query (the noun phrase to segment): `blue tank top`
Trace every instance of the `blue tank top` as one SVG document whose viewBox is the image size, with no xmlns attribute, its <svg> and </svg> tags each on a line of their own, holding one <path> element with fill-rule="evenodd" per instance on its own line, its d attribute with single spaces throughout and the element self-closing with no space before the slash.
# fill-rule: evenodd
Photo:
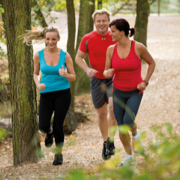
<svg viewBox="0 0 180 180">
<path fill-rule="evenodd" d="M 40 82 L 41 83 L 45 84 L 45 90 L 41 91 L 40 89 L 39 91 L 40 93 L 44 93 L 56 91 L 63 90 L 70 88 L 70 85 L 68 80 L 67 79 L 67 78 L 62 77 L 59 73 L 59 69 L 62 69 L 62 65 L 66 68 L 65 62 L 65 58 L 66 52 L 65 52 L 61 49 L 59 61 L 57 65 L 55 66 L 50 66 L 46 64 L 44 56 L 44 53 L 43 48 L 42 50 L 37 53 L 39 53 L 39 57 L 40 69 L 42 74 Z"/>
</svg>

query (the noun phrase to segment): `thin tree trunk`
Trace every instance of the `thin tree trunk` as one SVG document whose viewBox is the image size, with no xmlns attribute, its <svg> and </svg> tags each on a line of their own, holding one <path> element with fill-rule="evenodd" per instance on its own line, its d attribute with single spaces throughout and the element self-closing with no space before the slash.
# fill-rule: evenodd
<svg viewBox="0 0 180 180">
<path fill-rule="evenodd" d="M 148 22 L 149 10 L 150 8 L 148 0 L 137 0 L 136 13 L 137 13 L 136 18 L 135 26 L 136 30 L 136 35 L 135 33 L 134 39 L 142 43 L 146 46 L 147 46 L 146 42 L 147 38 L 147 30 Z"/>
<path fill-rule="evenodd" d="M 89 4 L 86 18 L 87 18 L 86 21 L 86 26 L 85 24 L 86 31 L 85 29 L 85 34 L 90 32 L 93 31 L 94 23 L 92 17 L 92 15 L 95 9 L 95 0 L 90 0 L 88 1 L 92 4 Z"/>
<path fill-rule="evenodd" d="M 9 68 L 10 88 L 11 97 L 12 113 L 12 121 L 13 143 L 13 161 L 14 165 L 18 165 L 22 163 L 29 162 L 37 162 L 38 158 L 37 151 L 40 147 L 38 132 L 37 118 L 36 103 L 36 96 L 33 79 L 32 64 L 32 47 L 26 45 L 21 42 L 23 41 L 19 39 L 19 36 L 23 34 L 27 29 L 31 29 L 31 1 L 27 0 L 4 0 L 3 5 L 5 12 L 3 17 L 4 19 L 6 33 L 7 43 L 8 64 Z"/>
<path fill-rule="evenodd" d="M 73 60 L 74 66 L 76 66 L 75 59 L 75 50 L 74 46 L 75 42 L 75 15 L 74 4 L 73 0 L 66 0 L 67 13 L 68 23 L 68 36 L 67 47 L 67 51 L 71 56 Z M 74 109 L 74 105 L 75 89 L 75 82 L 71 82 L 70 85 L 71 83 L 71 96 L 72 94 L 71 103 L 71 108 Z"/>
<path fill-rule="evenodd" d="M 122 10 L 124 7 L 125 6 L 128 4 L 129 4 L 130 0 L 128 0 L 117 9 L 112 13 L 112 17 L 113 16 Z"/>
<path fill-rule="evenodd" d="M 86 19 L 88 8 L 87 1 L 89 0 L 80 0 L 80 8 L 79 17 L 78 32 L 77 40 L 76 45 L 76 53 L 77 51 L 82 38 L 85 34 L 86 26 L 85 28 L 86 23 Z"/>
<path fill-rule="evenodd" d="M 86 33 L 90 32 L 90 30 L 93 30 L 93 21 L 89 19 L 92 19 L 91 14 L 92 16 L 92 10 L 93 12 L 95 7 L 94 3 L 91 5 L 89 4 L 89 0 L 81 0 L 80 3 L 81 3 L 80 6 L 79 19 L 78 34 L 76 46 L 76 53 L 77 51 L 82 38 Z M 78 68 L 77 75 L 77 77 L 75 91 L 78 92 L 86 91 L 90 89 L 90 84 L 89 86 L 90 80 L 88 76 L 84 74 L 84 71 Z M 87 64 L 89 64 L 89 62 L 87 56 L 85 58 Z M 90 23 L 90 25 L 87 25 L 87 23 Z M 94 2 L 94 1 L 90 1 L 93 2 Z"/>
</svg>

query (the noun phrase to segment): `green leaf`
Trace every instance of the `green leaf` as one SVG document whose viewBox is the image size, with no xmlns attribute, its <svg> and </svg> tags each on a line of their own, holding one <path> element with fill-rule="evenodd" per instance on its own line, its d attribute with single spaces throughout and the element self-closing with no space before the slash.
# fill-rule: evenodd
<svg viewBox="0 0 180 180">
<path fill-rule="evenodd" d="M 165 123 L 165 126 L 170 136 L 171 134 L 172 136 L 173 130 L 173 128 L 171 124 L 169 123 Z"/>
<path fill-rule="evenodd" d="M 70 174 L 70 175 L 68 179 L 71 180 L 84 180 L 85 178 L 85 173 L 82 171 L 84 170 L 79 169 L 72 171 Z"/>
<path fill-rule="evenodd" d="M 7 136 L 7 133 L 4 129 L 0 128 L 0 141 L 5 137 Z"/>
<path fill-rule="evenodd" d="M 122 126 L 118 126 L 119 132 L 123 134 L 126 134 L 131 130 L 130 126 L 126 125 L 120 125 Z"/>
<path fill-rule="evenodd" d="M 154 179 L 151 175 L 147 174 L 145 174 L 143 175 L 138 176 L 133 180 L 154 180 Z"/>
</svg>

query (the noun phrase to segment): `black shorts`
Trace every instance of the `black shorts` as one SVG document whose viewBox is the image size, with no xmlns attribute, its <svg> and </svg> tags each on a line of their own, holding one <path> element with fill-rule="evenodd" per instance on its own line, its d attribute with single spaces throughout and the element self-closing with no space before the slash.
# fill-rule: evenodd
<svg viewBox="0 0 180 180">
<path fill-rule="evenodd" d="M 94 77 L 90 79 L 90 84 L 92 100 L 95 108 L 98 109 L 102 107 L 105 103 L 108 103 L 108 98 L 111 97 L 112 97 L 112 78 L 108 79 L 99 79 Z"/>
</svg>

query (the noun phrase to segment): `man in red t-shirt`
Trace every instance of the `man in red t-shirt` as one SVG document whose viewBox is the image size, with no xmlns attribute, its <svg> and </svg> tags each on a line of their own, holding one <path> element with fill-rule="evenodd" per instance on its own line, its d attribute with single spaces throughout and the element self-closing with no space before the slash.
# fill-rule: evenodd
<svg viewBox="0 0 180 180">
<path fill-rule="evenodd" d="M 108 47 L 113 44 L 112 38 L 108 29 L 110 20 L 110 15 L 109 11 L 102 9 L 104 10 L 98 10 L 94 12 L 92 16 L 96 30 L 84 36 L 81 41 L 75 60 L 79 67 L 85 71 L 90 78 L 90 82 L 91 92 L 93 103 L 97 111 L 99 123 L 99 128 L 101 132 L 103 140 L 104 140 L 102 154 L 102 158 L 105 160 L 110 158 L 114 153 L 115 149 L 114 142 L 110 142 L 108 136 L 108 120 L 107 115 L 109 110 L 109 126 L 117 126 L 116 120 L 114 116 L 113 108 L 112 93 L 112 78 L 107 79 L 103 76 L 103 72 L 105 68 L 106 56 L 106 51 Z M 88 53 L 90 63 L 91 67 L 88 66 L 84 60 L 86 53 Z M 109 91 L 102 90 L 105 85 Z M 109 108 L 107 105 L 109 102 Z"/>
</svg>

